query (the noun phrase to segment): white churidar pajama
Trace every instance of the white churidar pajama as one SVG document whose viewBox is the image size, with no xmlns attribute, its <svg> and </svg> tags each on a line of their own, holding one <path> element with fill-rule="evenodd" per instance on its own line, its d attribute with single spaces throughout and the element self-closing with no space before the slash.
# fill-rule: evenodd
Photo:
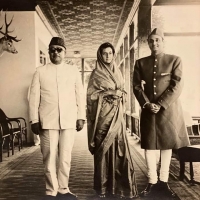
<svg viewBox="0 0 200 200">
<path fill-rule="evenodd" d="M 145 156 L 147 167 L 147 174 L 149 181 L 149 183 L 156 184 L 158 180 L 157 169 L 157 167 L 160 159 L 161 162 L 160 173 L 160 178 L 159 176 L 160 181 L 167 182 L 168 182 L 169 174 L 169 169 L 171 160 L 172 150 L 170 149 L 166 150 L 145 150 Z"/>
<path fill-rule="evenodd" d="M 65 193 L 70 192 L 68 187 L 69 177 L 71 162 L 71 154 L 74 142 L 75 134 L 75 129 L 54 130 L 49 129 L 51 130 L 46 129 L 48 130 L 43 130 L 40 135 L 41 143 L 41 151 L 43 155 L 43 160 L 45 167 L 44 171 L 45 175 L 46 185 L 46 195 L 50 195 L 55 196 L 57 195 L 57 192 L 64 194 Z M 58 155 L 59 156 L 58 169 L 56 174 L 56 159 Z"/>
</svg>

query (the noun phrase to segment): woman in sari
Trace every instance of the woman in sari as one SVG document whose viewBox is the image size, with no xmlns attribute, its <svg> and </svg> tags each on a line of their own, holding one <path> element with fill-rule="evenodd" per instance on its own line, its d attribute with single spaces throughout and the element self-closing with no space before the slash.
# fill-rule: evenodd
<svg viewBox="0 0 200 200">
<path fill-rule="evenodd" d="M 97 58 L 96 67 L 92 73 L 89 82 L 87 90 L 87 112 L 88 134 L 88 140 L 89 150 L 94 156 L 94 188 L 99 198 L 109 198 L 114 197 L 127 198 L 131 199 L 138 196 L 137 188 L 132 158 L 131 157 L 125 129 L 125 122 L 123 116 L 125 96 L 123 78 L 119 70 L 114 62 L 115 49 L 110 43 L 103 43 L 99 48 L 97 52 Z"/>
</svg>

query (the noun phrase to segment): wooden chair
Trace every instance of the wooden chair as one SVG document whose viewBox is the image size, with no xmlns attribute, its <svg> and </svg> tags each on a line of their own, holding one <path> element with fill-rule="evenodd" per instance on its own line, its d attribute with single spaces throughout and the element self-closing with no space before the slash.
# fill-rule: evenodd
<svg viewBox="0 0 200 200">
<path fill-rule="evenodd" d="M 194 124 L 193 123 L 192 128 L 194 135 L 200 136 L 199 125 L 198 124 Z"/>
<path fill-rule="evenodd" d="M 11 138 L 11 143 L 12 155 L 14 155 L 14 149 L 15 139 L 17 139 L 17 141 L 19 152 L 22 147 L 22 136 L 23 134 L 27 134 L 26 122 L 25 122 L 23 127 L 21 121 L 21 120 L 25 121 L 25 119 L 20 117 L 16 118 L 10 118 L 6 116 L 2 109 L 0 109 L 0 121 L 3 128 L 3 135 L 5 135 L 10 134 Z"/>
<path fill-rule="evenodd" d="M 190 183 L 191 185 L 200 184 L 199 182 L 194 180 L 193 162 L 200 162 L 200 138 L 199 129 L 199 125 L 193 125 L 191 126 L 187 126 L 188 135 L 190 140 L 191 145 L 186 147 L 181 148 L 177 151 L 180 164 L 180 172 L 179 179 L 182 180 L 184 179 L 185 166 L 185 162 L 189 162 L 190 164 Z"/>
<path fill-rule="evenodd" d="M 23 137 L 25 138 L 24 140 L 26 145 L 27 143 L 27 125 L 26 120 L 22 117 L 17 117 L 13 118 L 7 117 L 3 110 L 0 107 L 0 120 L 3 119 L 5 119 L 9 121 L 9 120 L 18 122 L 20 124 L 21 128 L 21 136 L 20 141 L 21 139 L 20 144 L 21 144 L 20 148 L 23 148 Z M 14 127 L 13 131 L 18 131 L 19 129 L 19 127 L 15 128 Z"/>
<path fill-rule="evenodd" d="M 193 162 L 200 162 L 200 145 L 191 145 L 191 146 L 180 148 L 178 151 L 179 160 L 180 164 L 180 174 L 179 179 L 182 180 L 184 179 L 185 166 L 185 162 L 189 162 L 190 164 L 190 183 L 191 185 L 200 184 L 200 182 L 194 180 L 194 173 L 193 166 Z"/>
<path fill-rule="evenodd" d="M 188 147 L 183 147 L 177 150 L 173 150 L 174 153 L 178 155 L 179 165 L 180 163 L 180 168 L 179 179 L 182 180 L 184 179 L 185 166 L 185 162 L 189 162 L 190 164 L 190 184 L 193 185 L 198 184 L 200 183 L 194 180 L 193 162 L 200 162 L 200 135 L 199 126 L 198 122 L 200 121 L 200 117 L 192 117 L 189 112 L 185 111 L 183 111 L 183 114 L 185 122 L 188 135 L 190 142 L 191 145 L 187 146 Z M 195 121 L 195 125 L 194 123 Z"/>
<path fill-rule="evenodd" d="M 21 127 L 19 122 L 12 120 L 4 120 L 0 119 L 1 129 L 1 136 L 2 134 L 1 141 L 1 158 L 3 154 L 3 149 L 5 142 L 7 142 L 6 144 L 8 152 L 8 158 L 10 154 L 10 147 L 11 145 L 12 155 L 14 155 L 14 142 L 16 137 L 18 140 L 18 147 L 20 152 L 20 147 Z M 16 130 L 13 126 L 13 122 L 14 122 L 18 124 L 18 129 Z"/>
<path fill-rule="evenodd" d="M 189 137 L 194 135 L 192 126 L 186 126 L 187 132 Z"/>
<path fill-rule="evenodd" d="M 10 141 L 11 137 L 10 139 L 10 134 L 9 130 L 3 131 L 3 128 L 1 122 L 0 124 L 0 162 L 2 162 L 3 158 L 3 150 L 4 144 L 6 145 L 7 149 L 7 154 L 9 158 L 10 152 Z"/>
<path fill-rule="evenodd" d="M 131 118 L 132 132 L 136 134 L 139 138 L 141 138 L 140 131 L 140 119 L 137 115 L 133 114 L 132 113 Z"/>
</svg>

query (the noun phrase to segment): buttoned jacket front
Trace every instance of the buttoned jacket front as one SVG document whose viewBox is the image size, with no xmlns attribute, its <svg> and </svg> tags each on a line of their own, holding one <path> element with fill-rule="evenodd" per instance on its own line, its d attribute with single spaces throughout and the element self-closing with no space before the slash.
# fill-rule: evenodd
<svg viewBox="0 0 200 200">
<path fill-rule="evenodd" d="M 40 121 L 43 129 L 64 129 L 75 128 L 77 119 L 85 119 L 85 97 L 81 79 L 80 74 L 77 68 L 73 66 L 65 64 L 55 65 L 50 63 L 42 67 L 38 67 L 34 75 L 30 89 L 29 106 L 29 116 L 32 123 Z"/>
<path fill-rule="evenodd" d="M 135 66 L 134 70 L 133 85 L 133 90 L 136 97 L 142 109 L 141 116 L 141 121 L 140 125 L 141 133 L 141 147 L 145 149 L 176 149 L 189 144 L 189 142 L 183 117 L 182 109 L 180 104 L 179 97 L 182 91 L 183 86 L 182 67 L 181 59 L 178 56 L 161 53 L 155 57 L 154 56 L 150 56 L 137 60 Z M 160 111 L 156 114 L 152 113 L 142 107 L 148 102 L 157 104 L 161 105 Z"/>
</svg>

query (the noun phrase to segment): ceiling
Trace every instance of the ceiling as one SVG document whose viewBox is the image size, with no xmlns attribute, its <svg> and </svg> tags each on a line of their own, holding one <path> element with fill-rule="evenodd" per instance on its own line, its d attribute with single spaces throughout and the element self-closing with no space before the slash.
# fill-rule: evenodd
<svg viewBox="0 0 200 200">
<path fill-rule="evenodd" d="M 64 38 L 67 46 L 67 57 L 73 57 L 74 51 L 80 51 L 82 57 L 96 57 L 96 53 L 99 46 L 104 42 L 110 42 L 116 47 L 117 43 L 119 39 L 125 23 L 133 6 L 135 2 L 139 2 L 139 0 L 19 0 L 0 0 L 0 9 L 12 11 L 16 10 L 23 11 L 35 11 L 35 7 L 42 11 L 42 13 L 45 17 L 51 27 L 59 36 Z M 192 4 L 199 3 L 200 0 L 141 0 L 141 4 L 145 6 L 146 5 L 154 4 L 160 5 L 168 3 L 172 5 L 175 4 L 180 4 L 187 3 Z"/>
<path fill-rule="evenodd" d="M 129 13 L 133 5 L 134 1 L 132 0 L 50 0 L 46 1 L 42 0 L 38 0 L 37 3 L 39 7 L 42 11 L 45 16 L 48 20 L 55 32 L 57 32 L 60 36 L 64 38 L 67 46 L 67 57 L 73 56 L 73 51 L 80 51 L 82 57 L 96 57 L 97 50 L 101 43 L 106 42 L 110 42 L 115 46 L 119 38 Z"/>
</svg>

